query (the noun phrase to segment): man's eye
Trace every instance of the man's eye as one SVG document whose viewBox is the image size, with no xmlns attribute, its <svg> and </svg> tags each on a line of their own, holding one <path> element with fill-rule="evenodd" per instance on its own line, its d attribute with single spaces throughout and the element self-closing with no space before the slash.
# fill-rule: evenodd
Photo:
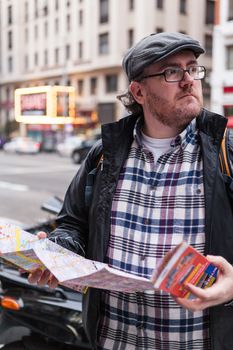
<svg viewBox="0 0 233 350">
<path fill-rule="evenodd" d="M 170 69 L 166 69 L 166 72 L 167 76 L 171 76 L 179 74 L 179 70 L 180 72 L 179 68 L 168 68 Z"/>
<path fill-rule="evenodd" d="M 196 73 L 198 71 L 198 67 L 196 66 L 192 66 L 194 67 L 190 67 L 189 70 L 190 73 Z"/>
</svg>

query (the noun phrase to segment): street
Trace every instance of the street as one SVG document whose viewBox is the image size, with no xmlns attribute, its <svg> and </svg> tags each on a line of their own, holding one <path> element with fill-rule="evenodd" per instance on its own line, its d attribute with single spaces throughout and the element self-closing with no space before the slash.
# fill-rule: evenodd
<svg viewBox="0 0 233 350">
<path fill-rule="evenodd" d="M 30 225 L 39 221 L 49 216 L 40 209 L 41 204 L 50 197 L 55 195 L 63 199 L 67 187 L 78 169 L 79 165 L 74 165 L 69 158 L 61 157 L 54 153 L 42 153 L 34 155 L 28 155 L 8 154 L 0 150 L 0 161 L 1 165 L 0 182 L 0 218 L 8 218 L 19 221 L 26 225 Z"/>
<path fill-rule="evenodd" d="M 9 219 L 18 221 L 26 226 L 31 225 L 49 217 L 50 215 L 40 209 L 41 204 L 50 197 L 55 195 L 63 199 L 66 189 L 79 167 L 79 165 L 73 165 L 70 158 L 61 157 L 55 153 L 42 153 L 34 155 L 28 155 L 10 154 L 0 150 L 0 161 L 1 165 L 0 182 L 0 218 Z M 18 330 L 10 335 L 12 336 L 19 333 Z M 0 348 L 2 347 L 3 339 L 0 339 Z"/>
</svg>

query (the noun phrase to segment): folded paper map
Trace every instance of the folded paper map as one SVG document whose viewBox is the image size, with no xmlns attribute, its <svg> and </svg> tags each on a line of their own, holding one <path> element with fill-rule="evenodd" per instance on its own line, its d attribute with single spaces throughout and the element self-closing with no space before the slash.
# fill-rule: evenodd
<svg viewBox="0 0 233 350">
<path fill-rule="evenodd" d="M 156 288 L 171 292 L 167 283 L 163 288 L 163 283 L 170 272 L 169 283 L 174 282 L 171 279 L 171 271 L 175 272 L 182 266 L 178 262 L 180 257 L 184 260 L 185 251 L 188 247 L 204 258 L 205 267 L 211 265 L 203 256 L 185 243 L 183 243 L 170 252 L 171 259 L 165 256 L 164 263 L 160 265 L 160 270 L 155 269 L 154 273 L 150 279 L 144 278 L 109 267 L 107 264 L 87 259 L 68 250 L 53 242 L 46 238 L 42 239 L 13 225 L 0 223 L 0 257 L 4 260 L 9 262 L 27 271 L 32 271 L 37 268 L 44 269 L 48 269 L 56 277 L 60 284 L 78 291 L 82 291 L 86 287 L 91 287 L 117 291 L 130 292 L 152 290 Z M 190 277 L 187 270 L 182 273 L 182 282 L 180 286 L 175 288 L 175 295 L 181 296 L 183 292 L 185 279 Z M 210 281 L 208 287 L 214 282 L 217 273 L 215 268 L 215 274 L 212 272 Z M 191 266 L 186 264 L 189 270 Z M 206 277 L 206 269 L 203 268 Z M 175 271 L 172 266 L 176 266 Z M 193 268 L 191 272 L 194 275 Z"/>
<path fill-rule="evenodd" d="M 27 271 L 31 271 L 37 268 L 45 269 L 49 269 L 52 274 L 57 278 L 60 284 L 78 291 L 82 291 L 86 286 L 110 290 L 129 292 L 153 289 L 153 284 L 147 279 L 143 278 L 111 268 L 106 264 L 87 259 L 68 250 L 53 242 L 48 239 L 38 239 L 38 237 L 13 225 L 0 223 L 0 255 L 2 259 L 11 263 Z"/>
</svg>

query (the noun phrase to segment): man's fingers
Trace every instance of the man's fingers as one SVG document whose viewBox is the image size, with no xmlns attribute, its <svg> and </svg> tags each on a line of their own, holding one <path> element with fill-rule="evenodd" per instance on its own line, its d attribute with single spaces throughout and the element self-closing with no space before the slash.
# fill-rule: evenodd
<svg viewBox="0 0 233 350">
<path fill-rule="evenodd" d="M 207 255 L 207 259 L 213 264 L 218 267 L 220 271 L 231 271 L 232 269 L 232 267 L 230 263 L 224 258 L 220 256 L 217 256 Z"/>
<path fill-rule="evenodd" d="M 201 287 L 196 287 L 196 286 L 189 283 L 187 283 L 186 285 L 185 283 L 185 288 L 192 294 L 196 297 L 198 298 L 205 299 L 209 298 L 210 296 L 209 290 L 200 288 Z"/>
<path fill-rule="evenodd" d="M 47 236 L 46 232 L 42 231 L 40 231 L 37 233 L 37 237 L 40 239 L 43 239 L 47 237 Z"/>
<path fill-rule="evenodd" d="M 206 301 L 204 303 L 203 300 L 199 299 L 199 298 L 191 300 L 183 298 L 174 298 L 175 301 L 180 305 L 185 308 L 190 310 L 194 312 L 197 311 L 203 310 L 211 305 L 212 304 Z"/>
<path fill-rule="evenodd" d="M 43 286 L 47 284 L 51 288 L 56 288 L 58 284 L 58 280 L 52 275 L 48 269 L 47 269 L 43 271 L 39 269 L 36 270 L 29 274 L 28 279 L 29 282 L 33 284 L 36 284 L 36 282 L 38 286 Z"/>
<path fill-rule="evenodd" d="M 40 278 L 38 279 L 37 284 L 39 286 L 43 286 L 48 283 L 50 276 L 50 271 L 46 269 L 42 274 Z"/>
<path fill-rule="evenodd" d="M 36 270 L 30 273 L 28 277 L 29 284 L 30 283 L 35 284 L 40 279 L 43 272 L 41 269 L 36 269 Z"/>
<path fill-rule="evenodd" d="M 48 285 L 49 287 L 54 289 L 55 288 L 58 286 L 58 281 L 55 276 L 52 275 L 51 274 L 48 282 Z"/>
</svg>

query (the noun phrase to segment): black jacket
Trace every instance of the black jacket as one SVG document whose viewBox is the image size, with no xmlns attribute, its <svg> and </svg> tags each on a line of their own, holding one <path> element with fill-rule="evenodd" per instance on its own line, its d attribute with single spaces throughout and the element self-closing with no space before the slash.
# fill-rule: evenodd
<svg viewBox="0 0 233 350">
<path fill-rule="evenodd" d="M 133 131 L 136 119 L 131 115 L 116 122 L 102 126 L 102 145 L 99 143 L 92 149 L 67 190 L 63 207 L 58 218 L 58 227 L 52 235 L 60 238 L 60 244 L 65 245 L 63 240 L 67 237 L 70 242 L 70 248 L 81 254 L 85 251 L 85 256 L 91 259 L 104 262 L 108 245 L 110 229 L 110 217 L 111 205 L 121 166 L 127 157 L 133 138 Z M 203 158 L 205 204 L 205 224 L 206 242 L 205 253 L 223 256 L 231 263 L 233 263 L 233 220 L 231 202 L 229 190 L 225 184 L 220 170 L 218 154 L 225 127 L 227 122 L 226 118 L 210 112 L 204 109 L 197 119 L 197 126 L 199 130 L 201 150 Z M 210 308 L 210 330 L 212 346 L 212 350 L 233 350 L 233 307 L 222 305 Z M 93 349 L 96 347 L 97 331 L 100 312 L 100 289 L 89 288 L 83 299 L 83 320 L 85 328 Z M 104 155 L 103 164 L 98 169 L 92 194 L 91 204 L 89 208 L 85 205 L 85 192 L 87 177 L 91 170 L 95 168 L 102 151 Z"/>
</svg>

